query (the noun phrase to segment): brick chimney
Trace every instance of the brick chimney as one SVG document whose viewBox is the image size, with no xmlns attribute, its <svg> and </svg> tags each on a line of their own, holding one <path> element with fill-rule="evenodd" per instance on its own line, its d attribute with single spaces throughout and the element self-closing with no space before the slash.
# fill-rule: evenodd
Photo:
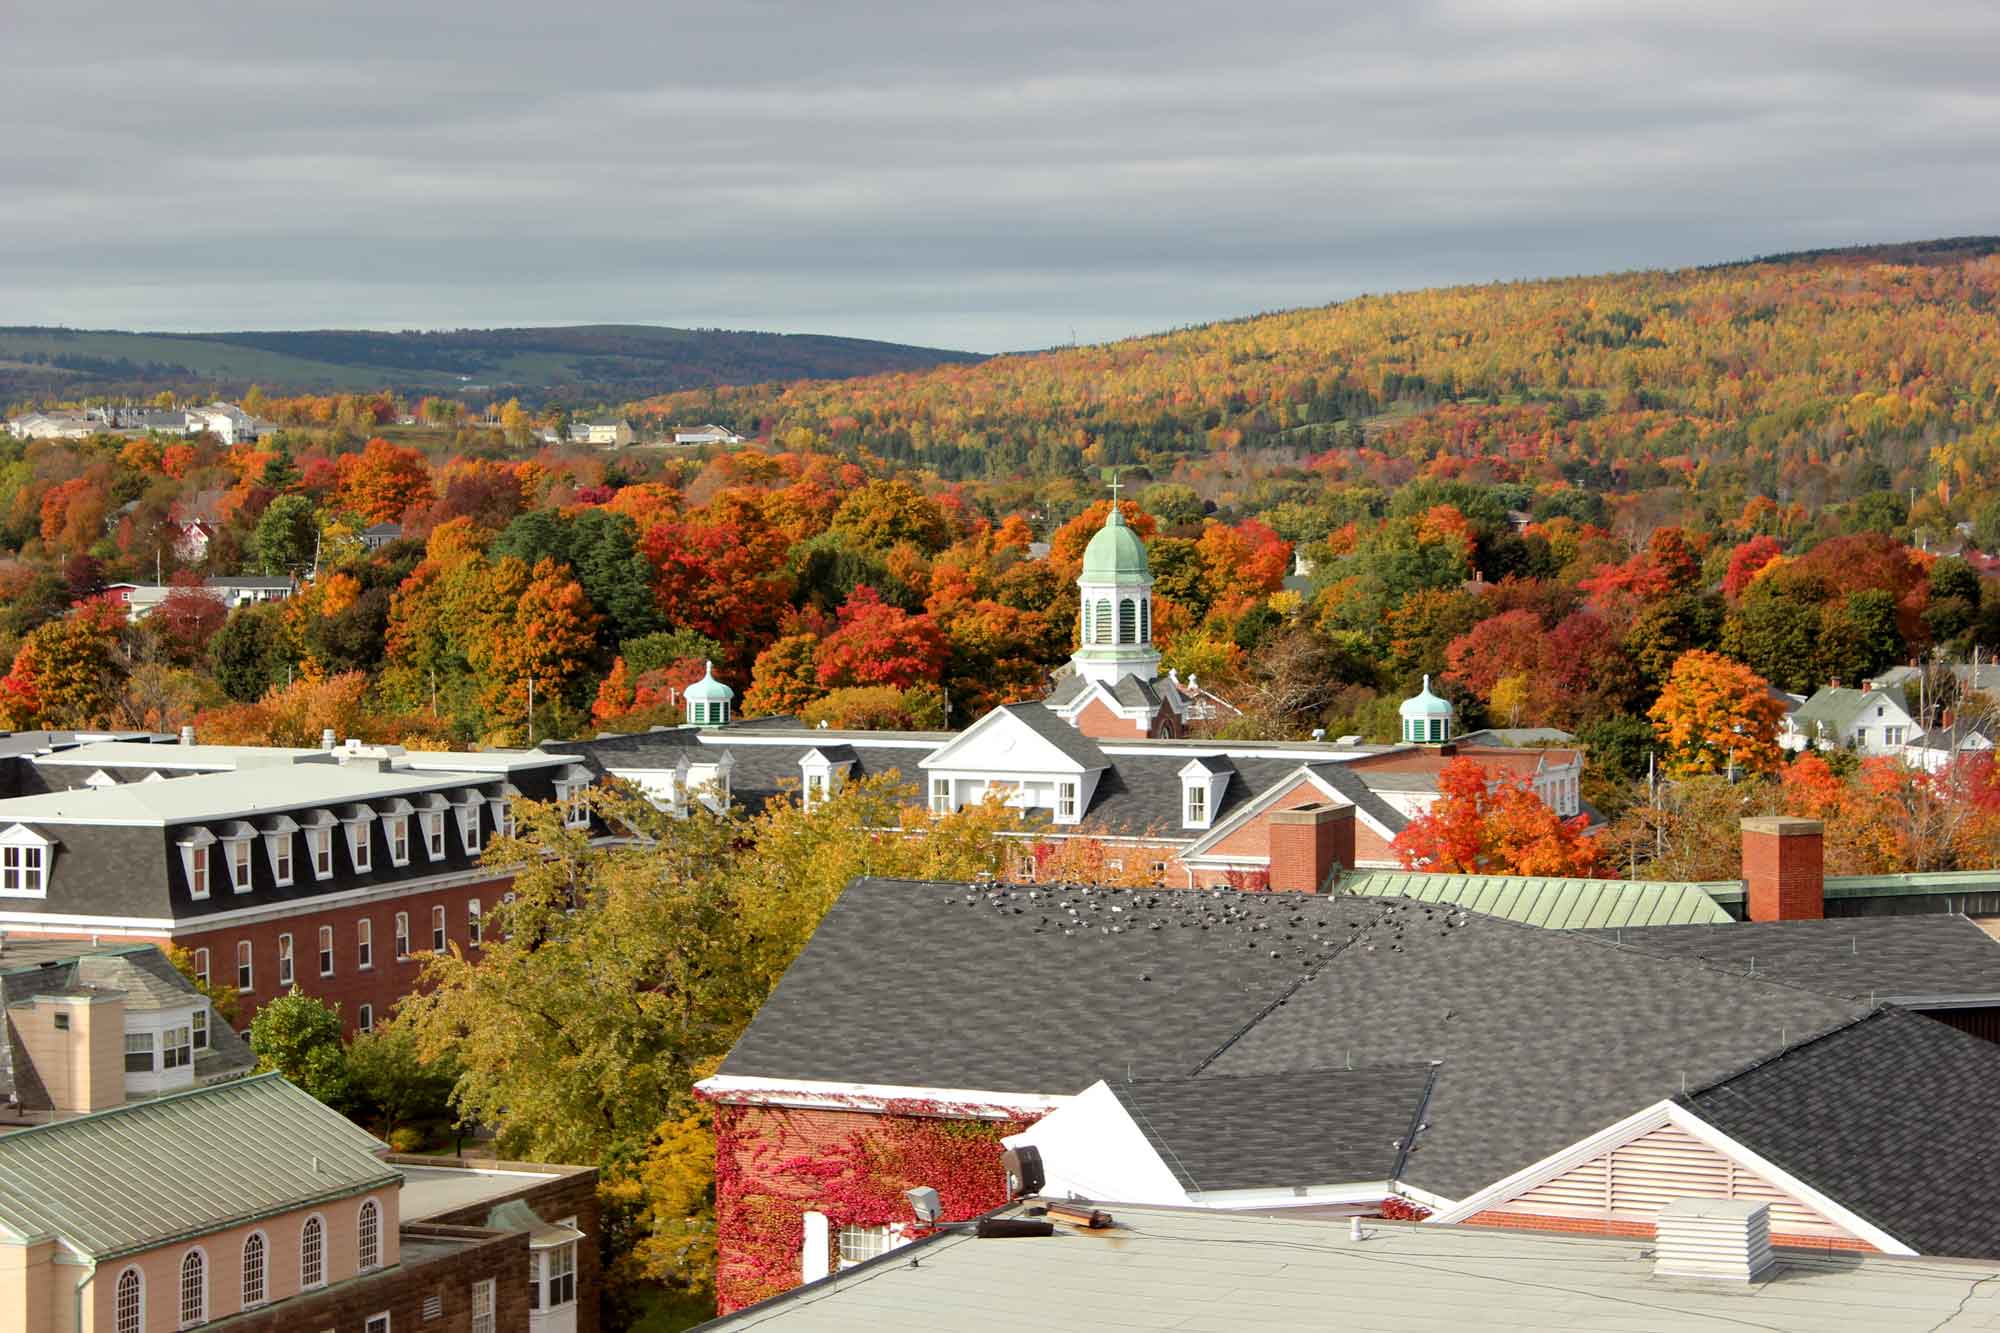
<svg viewBox="0 0 2000 1333">
<path fill-rule="evenodd" d="M 1320 892 L 1336 869 L 1352 869 L 1355 862 L 1355 811 L 1352 805 L 1322 803 L 1299 808 L 1274 810 L 1267 815 L 1270 890 L 1313 893 Z"/>
<path fill-rule="evenodd" d="M 1824 917 L 1823 826 L 1818 820 L 1774 816 L 1742 819 L 1742 867 L 1749 917 L 1753 921 L 1820 919 Z"/>
</svg>

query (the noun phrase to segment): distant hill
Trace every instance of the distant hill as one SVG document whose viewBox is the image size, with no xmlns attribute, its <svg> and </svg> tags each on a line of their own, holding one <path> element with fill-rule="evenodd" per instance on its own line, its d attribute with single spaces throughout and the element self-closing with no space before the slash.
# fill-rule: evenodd
<svg viewBox="0 0 2000 1333">
<path fill-rule="evenodd" d="M 213 386 L 216 393 L 239 393 L 253 382 L 277 393 L 390 388 L 469 395 L 502 393 L 530 400 L 611 401 L 716 385 L 799 379 L 825 380 L 978 361 L 976 354 L 841 337 L 626 325 L 406 332 L 339 330 L 183 334 L 26 327 L 0 328 L 0 401 L 55 395 L 66 397 Z"/>
</svg>

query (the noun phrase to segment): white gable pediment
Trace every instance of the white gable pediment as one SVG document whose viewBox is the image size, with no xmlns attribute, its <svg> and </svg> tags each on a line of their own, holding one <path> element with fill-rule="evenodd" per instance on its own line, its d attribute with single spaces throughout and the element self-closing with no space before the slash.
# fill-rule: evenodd
<svg viewBox="0 0 2000 1333">
<path fill-rule="evenodd" d="M 1042 736 L 1017 715 L 997 708 L 958 736 L 932 752 L 918 764 L 922 770 L 1010 776 L 1059 775 L 1076 776 L 1088 771 L 1085 765 Z"/>
</svg>

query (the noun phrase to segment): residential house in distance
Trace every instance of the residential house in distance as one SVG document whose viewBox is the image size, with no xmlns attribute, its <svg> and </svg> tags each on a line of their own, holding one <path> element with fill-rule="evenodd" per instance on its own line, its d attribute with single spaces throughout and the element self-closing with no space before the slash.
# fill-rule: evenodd
<svg viewBox="0 0 2000 1333">
<path fill-rule="evenodd" d="M 218 525 L 210 519 L 198 516 L 177 517 L 169 521 L 166 530 L 170 535 L 174 557 L 184 564 L 199 564 L 207 558 L 209 548 L 218 530 Z"/>
<path fill-rule="evenodd" d="M 626 447 L 634 443 L 636 436 L 630 423 L 623 418 L 606 417 L 576 420 L 570 424 L 568 433 L 570 442 L 610 448 Z"/>
<path fill-rule="evenodd" d="M 400 524 L 392 522 L 383 522 L 369 526 L 361 531 L 359 538 L 365 548 L 372 551 L 380 549 L 402 539 L 403 531 Z"/>
<path fill-rule="evenodd" d="M 253 442 L 273 432 L 275 428 L 271 423 L 252 416 L 235 404 L 216 402 L 203 407 L 190 409 L 185 414 L 187 433 L 209 433 L 226 445 Z"/>
<path fill-rule="evenodd" d="M 201 590 L 232 610 L 243 606 L 285 600 L 294 590 L 294 580 L 288 575 L 236 575 L 211 577 L 202 581 Z M 107 585 L 104 592 L 126 607 L 129 618 L 136 621 L 154 612 L 174 590 L 174 585 L 147 584 L 120 582 Z"/>
<path fill-rule="evenodd" d="M 341 1333 L 383 1333 L 422 1328 L 451 1333 L 596 1333 L 597 1320 L 595 1172 L 591 1169 L 390 1157 L 381 1142 L 273 1073 L 0 1134 L 0 1326 L 40 1333 L 161 1333 L 208 1325 L 254 1333 L 328 1329 Z"/>
<path fill-rule="evenodd" d="M 198 975 L 235 985 L 243 994 L 238 1021 L 246 1026 L 259 1004 L 294 987 L 340 1006 L 349 1029 L 368 1029 L 417 986 L 425 956 L 448 948 L 479 949 L 485 908 L 501 899 L 512 880 L 506 870 L 481 864 L 482 848 L 510 828 L 512 799 L 564 800 L 576 827 L 593 826 L 581 793 L 595 773 L 569 757 L 536 751 L 455 753 L 335 744 L 330 735 L 319 748 L 247 747 L 121 741 L 28 744 L 0 755 L 0 809 L 0 927 L 11 941 L 32 938 L 172 943 L 191 951 Z"/>
<path fill-rule="evenodd" d="M 677 445 L 697 445 L 714 444 L 735 445 L 745 443 L 745 438 L 726 428 L 711 423 L 696 427 L 676 427 L 672 434 L 672 442 Z"/>
<path fill-rule="evenodd" d="M 102 429 L 101 425 L 85 414 L 32 412 L 9 420 L 7 424 L 10 435 L 17 439 L 54 440 L 87 438 Z"/>
<path fill-rule="evenodd" d="M 1842 688 L 1835 684 L 1821 688 L 1785 718 L 1777 740 L 1787 750 L 1800 751 L 1810 747 L 1824 749 L 1848 749 L 1867 757 L 1901 757 L 1906 746 L 1923 730 L 1907 710 L 1901 689 L 1882 689 L 1869 685 L 1859 689 Z"/>
</svg>

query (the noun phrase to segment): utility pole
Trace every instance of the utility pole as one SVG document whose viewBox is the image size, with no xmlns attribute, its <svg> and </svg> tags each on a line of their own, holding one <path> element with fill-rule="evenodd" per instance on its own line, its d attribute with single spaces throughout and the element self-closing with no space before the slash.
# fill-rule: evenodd
<svg viewBox="0 0 2000 1333">
<path fill-rule="evenodd" d="M 534 748 L 534 681 L 531 673 L 528 678 L 528 748 Z"/>
</svg>

